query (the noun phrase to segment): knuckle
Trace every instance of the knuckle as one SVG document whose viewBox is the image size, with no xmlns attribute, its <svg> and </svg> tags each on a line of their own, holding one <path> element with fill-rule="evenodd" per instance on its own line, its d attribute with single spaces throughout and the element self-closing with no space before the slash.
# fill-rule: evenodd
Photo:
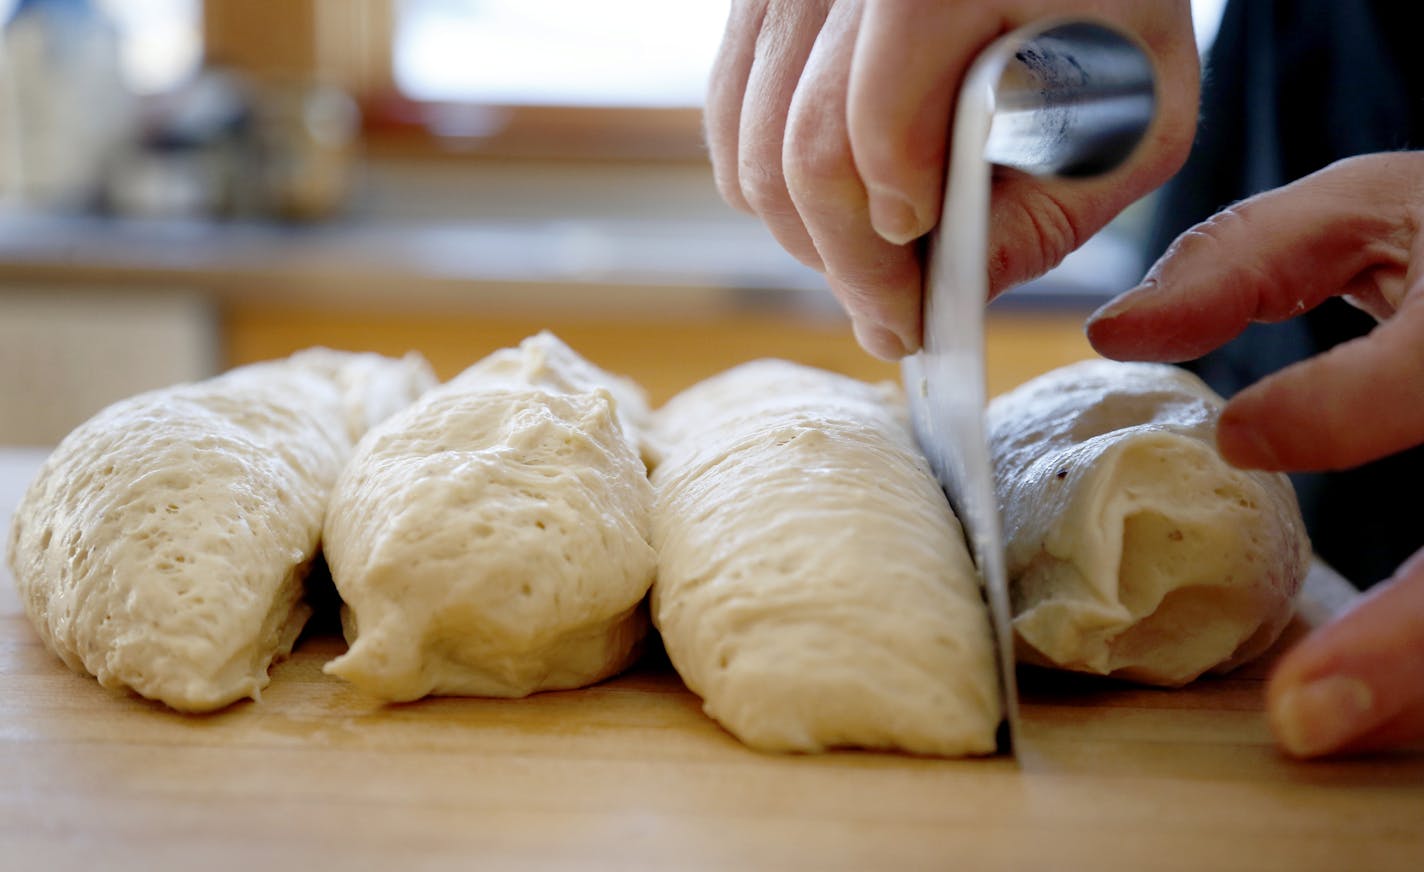
<svg viewBox="0 0 1424 872">
<path fill-rule="evenodd" d="M 1307 306 L 1294 284 L 1279 277 L 1270 261 L 1257 257 L 1254 249 L 1242 252 L 1242 243 L 1254 238 L 1259 223 L 1249 199 L 1222 210 L 1178 236 L 1150 272 L 1160 278 L 1165 274 L 1179 276 L 1208 267 L 1227 265 L 1230 271 L 1223 273 L 1221 281 L 1229 281 L 1230 295 L 1229 304 L 1238 308 L 1249 317 L 1276 320 L 1300 314 Z"/>
<path fill-rule="evenodd" d="M 1227 256 L 1232 240 L 1247 238 L 1255 223 L 1250 211 L 1249 200 L 1231 206 L 1216 213 L 1207 219 L 1193 226 L 1174 239 L 1153 269 L 1153 273 L 1160 273 L 1163 268 L 1177 264 L 1214 263 Z M 1252 274 L 1251 265 L 1238 262 L 1248 276 Z"/>
<path fill-rule="evenodd" d="M 1218 212 L 1187 231 L 1173 244 L 1172 249 L 1187 249 L 1192 248 L 1210 250 L 1224 248 L 1231 239 L 1250 232 L 1253 221 L 1250 215 L 1249 208 L 1245 203 L 1239 203 Z"/>
<path fill-rule="evenodd" d="M 856 178 L 855 166 L 847 142 L 834 125 L 827 125 L 822 116 L 799 112 L 791 121 L 783 154 L 783 163 L 786 180 L 797 202 L 816 203 L 822 201 L 828 193 L 834 193 L 839 198 Z"/>
<path fill-rule="evenodd" d="M 1278 295 L 1287 289 L 1274 280 L 1262 263 L 1253 257 L 1242 258 L 1233 255 L 1233 240 L 1250 239 L 1256 223 L 1248 200 L 1224 209 L 1189 230 L 1172 243 L 1164 257 L 1163 261 L 1187 264 L 1216 263 L 1229 262 L 1234 266 L 1233 276 L 1245 299 L 1259 301 L 1268 299 L 1274 294 Z"/>
<path fill-rule="evenodd" d="M 719 194 L 727 204 L 739 210 L 750 211 L 750 205 L 746 201 L 742 193 L 739 180 L 735 175 L 720 168 L 714 167 L 714 181 Z"/>
<path fill-rule="evenodd" d="M 1051 193 L 1035 184 L 1020 189 L 1007 203 L 1012 213 L 999 225 L 1007 230 L 1007 238 L 995 238 L 988 264 L 991 295 L 997 293 L 1016 283 L 1041 274 L 1056 266 L 1087 237 L 1073 212 Z"/>
<path fill-rule="evenodd" d="M 894 324 L 913 317 L 918 312 L 921 293 L 917 263 L 911 261 L 888 272 L 862 268 L 839 268 L 832 273 L 832 288 L 847 310 L 876 324 Z"/>
<path fill-rule="evenodd" d="M 837 274 L 851 286 L 867 289 L 867 293 L 889 298 L 899 298 L 911 292 L 918 296 L 921 285 L 922 273 L 918 252 L 914 247 L 891 246 L 880 239 L 867 225 L 862 232 L 865 244 L 852 250 L 852 254 L 840 257 L 836 263 Z"/>
<path fill-rule="evenodd" d="M 783 208 L 787 198 L 781 159 L 781 129 L 758 119 L 742 118 L 737 157 L 737 175 L 741 193 L 749 205 L 760 214 L 765 210 L 778 210 Z M 776 129 L 777 135 L 769 134 L 768 129 Z"/>
<path fill-rule="evenodd" d="M 1034 189 L 1035 193 L 1030 198 L 1029 215 L 1043 251 L 1045 269 L 1055 266 L 1070 252 L 1077 248 L 1084 238 L 1072 212 L 1057 199 L 1041 189 Z"/>
<path fill-rule="evenodd" d="M 855 167 L 859 175 L 869 182 L 882 186 L 898 186 L 912 162 L 903 141 L 891 127 L 878 119 L 868 118 L 861 114 L 851 120 L 849 139 Z"/>
<path fill-rule="evenodd" d="M 739 163 L 738 179 L 741 195 L 754 211 L 763 216 L 782 216 L 789 210 L 790 200 L 779 164 L 770 164 L 766 161 L 748 158 L 744 156 Z"/>
</svg>

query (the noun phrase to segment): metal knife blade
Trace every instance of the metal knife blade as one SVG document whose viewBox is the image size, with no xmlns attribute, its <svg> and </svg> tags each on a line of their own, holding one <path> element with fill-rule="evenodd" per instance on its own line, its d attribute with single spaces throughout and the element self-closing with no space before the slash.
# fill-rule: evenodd
<svg viewBox="0 0 1424 872">
<path fill-rule="evenodd" d="M 1039 175 L 1090 176 L 1116 168 L 1135 149 L 1155 114 L 1154 74 L 1148 55 L 1130 38 L 1104 24 L 1082 19 L 1053 19 L 1016 30 L 985 48 L 968 71 L 956 105 L 941 219 L 930 240 L 925 273 L 922 350 L 901 363 L 916 438 L 963 525 L 984 585 L 994 631 L 1006 728 L 1000 731 L 1000 750 L 1012 754 L 1019 745 L 1019 716 L 1014 664 L 1012 618 L 1001 527 L 985 430 L 986 382 L 984 338 L 991 169 L 996 163 Z"/>
</svg>

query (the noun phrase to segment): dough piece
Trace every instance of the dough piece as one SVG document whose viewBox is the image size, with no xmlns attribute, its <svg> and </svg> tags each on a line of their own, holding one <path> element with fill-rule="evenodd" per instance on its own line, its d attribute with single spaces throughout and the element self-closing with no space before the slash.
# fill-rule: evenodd
<svg viewBox="0 0 1424 872">
<path fill-rule="evenodd" d="M 617 415 L 642 398 L 632 386 L 625 403 L 615 403 L 612 377 L 598 371 L 547 333 L 477 364 L 370 433 L 341 477 L 326 527 L 325 552 L 338 590 L 348 607 L 344 615 L 350 650 L 325 669 L 388 701 L 410 701 L 429 694 L 519 697 L 538 691 L 581 687 L 615 674 L 634 660 L 649 623 L 642 603 L 657 567 L 649 540 L 652 493 L 645 469 Z"/>
<path fill-rule="evenodd" d="M 1208 671 L 1226 671 L 1263 653 L 1275 640 L 1292 615 L 1292 599 L 1307 572 L 1311 552 L 1292 487 L 1283 474 L 1241 471 L 1227 464 L 1216 451 L 1213 432 L 1222 400 L 1196 377 L 1176 367 L 1095 360 L 1054 370 L 991 402 L 988 414 L 999 504 L 1003 515 L 1019 658 L 1029 662 L 1167 686 L 1183 685 Z"/>
<path fill-rule="evenodd" d="M 525 339 L 518 347 L 497 350 L 467 370 L 469 378 L 489 386 L 497 382 L 517 386 L 536 386 L 560 393 L 585 393 L 605 389 L 615 402 L 618 421 L 626 437 L 638 447 L 645 443 L 650 429 L 651 415 L 644 391 L 632 380 L 606 372 L 586 360 L 547 330 Z"/>
<path fill-rule="evenodd" d="M 407 406 L 437 382 L 430 365 L 422 355 L 411 351 L 399 360 L 372 353 L 353 353 L 317 347 L 298 352 L 287 359 L 292 365 L 312 371 L 333 382 L 341 394 L 346 429 L 353 446 L 371 428 Z"/>
<path fill-rule="evenodd" d="M 709 714 L 746 744 L 759 750 L 813 752 L 848 746 L 950 756 L 993 752 L 1001 711 L 988 615 L 960 526 L 904 423 L 896 391 L 782 361 L 764 360 L 745 364 L 683 391 L 654 416 L 669 454 L 652 474 L 655 487 L 654 541 L 659 553 L 659 575 L 652 596 L 653 615 L 673 664 Z"/>
<path fill-rule="evenodd" d="M 257 698 L 272 662 L 288 654 L 311 610 L 302 600 L 302 580 L 316 551 L 327 499 L 353 444 L 345 423 L 410 400 L 434 380 L 419 357 L 401 361 L 322 350 L 237 369 L 215 379 L 149 392 L 115 403 L 72 432 L 49 457 L 17 509 L 10 533 L 9 560 L 26 612 L 46 644 L 72 669 L 94 675 L 105 688 L 127 688 L 184 712 L 215 710 L 244 697 Z M 379 385 L 378 396 L 361 396 L 359 384 Z"/>
</svg>

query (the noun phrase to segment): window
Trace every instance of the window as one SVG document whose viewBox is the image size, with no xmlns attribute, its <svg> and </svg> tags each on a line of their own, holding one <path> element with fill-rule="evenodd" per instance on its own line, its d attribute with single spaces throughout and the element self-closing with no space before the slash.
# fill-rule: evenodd
<svg viewBox="0 0 1424 872">
<path fill-rule="evenodd" d="M 138 94 L 158 93 L 180 83 L 198 67 L 206 37 L 215 57 L 256 73 L 306 74 L 339 84 L 361 98 L 376 151 L 566 156 L 703 159 L 698 112 L 731 0 L 89 0 L 117 29 L 125 83 Z M 1226 0 L 1192 0 L 1200 44 L 1210 42 Z M 1 21 L 21 0 L 0 0 Z"/>
<path fill-rule="evenodd" d="M 1209 49 L 1218 31 L 1227 0 L 1191 0 L 1195 36 L 1199 51 L 1204 56 Z"/>
<path fill-rule="evenodd" d="M 398 0 L 392 65 L 395 87 L 413 100 L 525 105 L 701 106 L 707 77 L 731 0 L 406 0 Z M 1192 0 L 1195 36 L 1203 53 L 1214 38 L 1226 0 Z"/>
<path fill-rule="evenodd" d="M 393 60 L 394 83 L 403 94 L 415 100 L 520 105 L 697 107 L 702 104 L 707 75 L 718 45 L 730 0 L 409 0 L 402 0 L 397 7 Z"/>
<path fill-rule="evenodd" d="M 95 5 L 110 18 L 120 35 L 120 60 L 126 82 L 131 89 L 140 94 L 159 93 L 179 85 L 197 70 L 202 54 L 201 19 L 201 0 L 97 0 Z"/>
</svg>

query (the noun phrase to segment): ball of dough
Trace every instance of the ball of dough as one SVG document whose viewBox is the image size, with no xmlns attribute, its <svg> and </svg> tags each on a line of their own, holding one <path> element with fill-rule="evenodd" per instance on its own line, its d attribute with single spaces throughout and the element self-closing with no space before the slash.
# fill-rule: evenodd
<svg viewBox="0 0 1424 872">
<path fill-rule="evenodd" d="M 1167 686 L 1183 685 L 1209 670 L 1228 670 L 1262 653 L 1273 643 L 1292 615 L 1292 599 L 1308 570 L 1310 547 L 1290 482 L 1284 475 L 1233 468 L 1215 450 L 1214 429 L 1222 400 L 1196 377 L 1174 366 L 1095 361 L 1060 368 L 992 401 L 988 416 L 997 492 L 1004 523 L 1018 656 L 1029 662 Z"/>
<path fill-rule="evenodd" d="M 345 614 L 350 650 L 325 668 L 383 700 L 408 701 L 430 694 L 512 697 L 591 684 L 624 669 L 636 656 L 648 622 L 642 603 L 657 565 L 649 540 L 651 488 L 642 462 L 622 426 L 613 393 L 583 377 L 598 371 L 547 335 L 476 365 L 367 435 L 341 478 L 326 527 L 325 552 L 338 590 L 348 607 Z"/>
<path fill-rule="evenodd" d="M 642 450 L 649 433 L 651 414 L 643 389 L 630 379 L 607 372 L 589 362 L 549 331 L 542 331 L 520 342 L 519 346 L 495 351 L 466 370 L 461 377 L 471 382 L 491 387 L 498 383 L 525 387 L 536 386 L 559 393 L 570 394 L 605 390 L 613 400 L 619 425 L 628 439 Z"/>
<path fill-rule="evenodd" d="M 104 687 L 126 688 L 184 711 L 209 711 L 258 693 L 267 683 L 270 663 L 288 653 L 311 611 L 303 601 L 303 579 L 315 553 L 331 488 L 352 449 L 352 422 L 411 400 L 434 380 L 423 362 L 318 350 L 286 360 L 244 367 L 208 381 L 153 391 L 115 403 L 70 433 L 49 457 L 14 515 L 8 556 L 27 614 L 47 645 L 71 668 L 94 675 Z M 378 398 L 365 395 L 360 384 L 379 385 Z"/>
</svg>

